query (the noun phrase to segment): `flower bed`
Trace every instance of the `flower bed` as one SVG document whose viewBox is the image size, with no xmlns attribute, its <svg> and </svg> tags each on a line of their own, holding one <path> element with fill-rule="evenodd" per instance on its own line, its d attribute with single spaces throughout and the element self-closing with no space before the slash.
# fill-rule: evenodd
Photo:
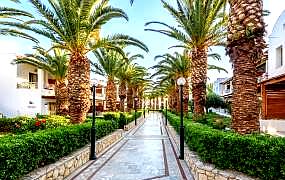
<svg viewBox="0 0 285 180">
<path fill-rule="evenodd" d="M 80 125 L 72 125 L 64 127 L 60 127 L 52 129 L 41 130 L 33 133 L 29 132 L 25 134 L 17 135 L 8 135 L 0 138 L 0 179 L 16 179 L 30 172 L 35 169 L 54 162 L 60 158 L 69 154 L 75 150 L 84 146 L 89 142 L 90 137 L 90 133 L 91 123 L 85 123 Z M 111 121 L 98 120 L 100 121 L 96 121 L 96 138 L 100 138 L 116 130 Z"/>
<path fill-rule="evenodd" d="M 230 169 L 245 173 L 245 174 L 263 179 L 285 179 L 285 155 L 284 151 L 285 147 L 285 140 L 284 138 L 259 135 L 247 135 L 243 136 L 232 132 L 227 132 L 214 129 L 208 126 L 185 120 L 185 140 L 190 150 L 195 151 L 204 162 L 210 163 L 222 169 Z M 178 116 L 168 112 L 168 120 L 178 133 L 179 132 L 180 120 Z"/>
<path fill-rule="evenodd" d="M 30 117 L 25 117 L 21 116 L 13 118 L 0 118 L 0 132 L 25 133 L 28 132 L 34 132 L 38 130 L 43 130 L 43 129 L 60 127 L 70 125 L 70 120 L 67 118 L 62 116 L 52 115 L 50 116 L 38 116 L 34 118 Z"/>
</svg>

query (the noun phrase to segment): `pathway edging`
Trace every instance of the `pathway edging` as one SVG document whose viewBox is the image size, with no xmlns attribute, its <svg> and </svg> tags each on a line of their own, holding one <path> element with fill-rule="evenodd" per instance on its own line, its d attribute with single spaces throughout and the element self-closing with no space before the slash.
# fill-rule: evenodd
<svg viewBox="0 0 285 180">
<path fill-rule="evenodd" d="M 227 170 L 223 170 L 217 169 L 214 165 L 202 162 L 198 155 L 194 152 L 190 151 L 186 144 L 184 149 L 185 155 L 185 161 L 190 170 L 193 175 L 195 180 L 256 180 L 242 173 L 235 171 Z M 170 124 L 166 128 L 176 145 L 176 148 L 178 148 L 179 142 L 179 136 L 175 130 Z"/>
<path fill-rule="evenodd" d="M 90 143 L 82 148 L 79 149 L 69 155 L 62 158 L 56 162 L 37 169 L 24 176 L 22 179 L 25 180 L 35 180 L 33 179 L 42 180 L 60 180 L 65 178 L 84 165 L 93 161 L 89 161 L 90 151 Z M 126 134 L 130 133 L 143 122 L 144 119 L 141 117 L 137 119 L 138 123 L 138 126 L 134 126 L 134 122 L 129 123 L 127 126 L 127 132 L 121 129 L 119 129 L 112 133 L 96 141 L 96 154 L 100 156 L 102 154 L 106 152 L 110 148 L 117 143 L 123 139 L 126 135 Z"/>
</svg>

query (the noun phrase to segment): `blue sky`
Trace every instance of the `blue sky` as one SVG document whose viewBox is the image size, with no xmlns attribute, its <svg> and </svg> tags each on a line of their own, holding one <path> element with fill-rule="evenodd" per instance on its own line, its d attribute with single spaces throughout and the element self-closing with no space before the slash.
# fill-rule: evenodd
<svg viewBox="0 0 285 180">
<path fill-rule="evenodd" d="M 169 52 L 180 51 L 179 49 L 173 49 L 169 50 L 168 47 L 179 43 L 163 35 L 153 32 L 144 31 L 145 23 L 154 20 L 164 22 L 171 24 L 175 23 L 167 11 L 163 8 L 160 0 L 135 0 L 134 5 L 130 6 L 129 0 L 110 0 L 111 5 L 121 8 L 128 14 L 129 18 L 128 22 L 122 19 L 111 20 L 110 22 L 103 26 L 102 36 L 118 33 L 126 34 L 136 38 L 144 42 L 149 47 L 150 51 L 149 53 L 145 53 L 137 48 L 128 48 L 127 50 L 132 54 L 142 53 L 146 57 L 142 60 L 139 60 L 138 63 L 146 67 L 149 67 L 157 63 L 153 60 L 154 56 Z M 19 54 L 32 52 L 31 48 L 33 45 L 31 42 L 17 38 L 5 37 L 0 37 L 0 47 L 2 50 L 6 48 L 10 52 L 14 51 Z M 284 0 L 264 0 L 264 9 L 267 9 L 271 11 L 271 15 L 264 20 L 269 24 L 267 31 L 270 32 L 275 22 L 282 11 L 285 7 Z M 212 48 L 213 52 L 219 53 L 222 57 L 222 61 L 217 61 L 209 60 L 209 64 L 214 64 L 226 68 L 229 72 L 229 74 L 223 73 L 219 73 L 215 71 L 209 71 L 208 76 L 211 82 L 220 77 L 228 77 L 232 75 L 231 70 L 231 65 L 229 62 L 229 58 L 225 56 L 225 52 L 224 48 Z M 51 43 L 42 38 L 41 42 L 43 46 L 47 46 Z M 27 7 L 26 2 L 22 6 L 26 9 Z M 175 1 L 171 0 L 167 1 L 174 3 Z M 2 5 L 3 0 L 0 0 Z"/>
</svg>

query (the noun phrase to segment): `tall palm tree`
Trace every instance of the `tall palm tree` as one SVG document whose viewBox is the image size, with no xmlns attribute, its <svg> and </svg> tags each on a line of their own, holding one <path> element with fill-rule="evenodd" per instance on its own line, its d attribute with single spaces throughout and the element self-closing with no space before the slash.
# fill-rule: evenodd
<svg viewBox="0 0 285 180">
<path fill-rule="evenodd" d="M 233 84 L 232 113 L 232 128 L 239 133 L 244 134 L 254 132 L 259 130 L 259 113 L 258 108 L 257 85 L 257 75 L 256 66 L 262 58 L 263 54 L 263 50 L 265 47 L 264 35 L 265 31 L 265 24 L 262 16 L 263 14 L 263 4 L 261 0 L 254 0 L 250 1 L 244 0 L 237 0 L 235 1 L 229 1 L 230 5 L 230 15 L 228 29 L 227 46 L 227 50 L 231 60 L 233 63 Z"/>
<path fill-rule="evenodd" d="M 23 22 L 22 18 L 33 18 L 33 15 L 30 13 L 26 12 L 26 11 L 13 8 L 4 7 L 0 7 L 0 19 L 13 19 L 13 21 L 19 22 Z M 16 28 L 13 29 L 9 28 L 0 28 L 0 35 L 6 35 L 17 37 L 19 37 L 34 41 L 34 42 L 38 43 L 39 41 L 27 33 L 23 32 Z M 20 1 L 16 0 L 8 0 L 12 2 L 20 3 Z"/>
<path fill-rule="evenodd" d="M 70 52 L 70 57 L 68 69 L 68 82 L 69 104 L 70 102 L 69 110 L 72 123 L 79 123 L 84 121 L 86 117 L 86 114 L 90 107 L 90 63 L 87 57 L 87 53 L 101 47 L 112 49 L 120 50 L 119 45 L 125 44 L 129 44 L 137 46 L 148 52 L 147 47 L 141 42 L 129 36 L 118 34 L 119 35 L 108 36 L 105 38 L 99 38 L 93 34 L 98 32 L 104 24 L 114 18 L 123 18 L 128 20 L 127 15 L 120 9 L 111 7 L 108 0 L 62 0 L 58 1 L 52 0 L 47 1 L 33 0 L 29 0 L 28 2 L 32 9 L 35 9 L 35 13 L 38 13 L 41 17 L 22 23 L 11 21 L 0 21 L 0 24 L 9 27 L 14 27 L 33 32 L 49 39 L 56 44 L 53 48 L 58 48 L 65 49 Z"/>
<path fill-rule="evenodd" d="M 117 90 L 115 82 L 115 78 L 121 66 L 124 66 L 123 58 L 124 58 L 121 54 L 115 51 L 109 50 L 99 49 L 93 52 L 95 56 L 99 63 L 95 62 L 91 64 L 95 67 L 91 70 L 97 74 L 98 74 L 107 78 L 106 97 L 106 105 L 107 111 L 116 111 L 116 98 Z"/>
<path fill-rule="evenodd" d="M 148 74 L 145 67 L 140 66 L 139 66 L 135 64 L 131 68 L 131 75 L 129 79 L 127 81 L 127 110 L 130 111 L 134 108 L 134 96 L 137 96 L 138 94 L 139 84 L 143 84 L 146 80 L 145 78 Z"/>
<path fill-rule="evenodd" d="M 179 109 L 177 100 L 179 100 L 178 93 L 178 87 L 175 82 L 179 77 L 183 77 L 187 80 L 183 88 L 183 93 L 184 101 L 183 108 L 186 115 L 188 112 L 189 89 L 189 78 L 191 75 L 191 61 L 186 53 L 182 55 L 176 52 L 174 55 L 169 54 L 165 54 L 160 56 L 156 56 L 155 59 L 162 58 L 162 60 L 158 62 L 159 63 L 151 68 L 158 70 L 152 75 L 152 77 L 156 76 L 160 76 L 161 80 L 160 78 L 161 83 L 170 79 L 174 82 L 173 94 L 171 95 L 175 95 L 173 100 L 174 100 L 173 104 L 175 104 L 177 112 Z"/>
<path fill-rule="evenodd" d="M 63 51 L 56 49 L 54 49 L 54 54 L 52 55 L 48 54 L 48 52 L 44 49 L 40 47 L 35 47 L 37 53 L 33 54 L 25 54 L 24 56 L 16 57 L 18 58 L 13 61 L 14 64 L 22 64 L 20 63 L 30 64 L 46 71 L 52 75 L 55 79 L 55 86 L 56 108 L 56 114 L 61 115 L 68 115 L 68 104 L 69 106 L 68 100 L 67 81 L 66 74 L 67 76 L 68 62 L 68 56 Z"/>
<path fill-rule="evenodd" d="M 116 78 L 118 79 L 119 83 L 119 89 L 120 107 L 120 111 L 124 112 L 125 110 L 125 100 L 127 96 L 127 82 L 130 82 L 134 72 L 136 64 L 131 63 L 138 58 L 142 58 L 144 57 L 140 54 L 136 54 L 131 56 L 130 57 L 127 53 L 123 64 L 119 69 L 118 67 L 118 73 L 117 71 Z"/>
<path fill-rule="evenodd" d="M 178 40 L 180 44 L 172 47 L 180 47 L 191 50 L 192 68 L 191 72 L 192 72 L 191 80 L 192 84 L 192 93 L 194 101 L 195 111 L 196 116 L 200 116 L 204 114 L 206 93 L 207 71 L 207 54 L 209 47 L 214 46 L 224 45 L 226 21 L 225 14 L 226 0 L 177 0 L 177 9 L 164 1 L 162 1 L 164 7 L 171 14 L 178 24 L 178 26 L 171 26 L 165 23 L 155 21 L 147 23 L 146 25 L 156 24 L 164 27 L 166 29 L 147 29 L 145 30 L 157 32 Z"/>
<path fill-rule="evenodd" d="M 151 77 L 158 76 L 158 80 L 160 85 L 174 86 L 171 88 L 167 88 L 169 89 L 171 106 L 178 111 L 179 111 L 179 102 L 176 100 L 179 100 L 178 91 L 179 93 L 178 85 L 177 87 L 176 82 L 179 77 L 183 77 L 186 79 L 186 83 L 183 87 L 183 95 L 184 101 L 183 108 L 186 115 L 188 112 L 189 89 L 189 82 L 191 75 L 192 77 L 191 66 L 193 61 L 188 55 L 188 51 L 184 51 L 184 53 L 180 54 L 176 52 L 174 55 L 168 54 L 157 56 L 156 55 L 155 59 L 161 58 L 159 59 L 163 59 L 158 62 L 158 64 L 152 67 L 152 69 L 156 69 L 156 72 Z M 217 66 L 212 65 L 208 65 L 208 70 L 215 70 L 228 72 L 225 69 Z M 220 59 L 219 55 L 215 53 L 211 53 L 213 54 L 208 54 L 208 57 L 210 57 L 214 59 Z"/>
</svg>

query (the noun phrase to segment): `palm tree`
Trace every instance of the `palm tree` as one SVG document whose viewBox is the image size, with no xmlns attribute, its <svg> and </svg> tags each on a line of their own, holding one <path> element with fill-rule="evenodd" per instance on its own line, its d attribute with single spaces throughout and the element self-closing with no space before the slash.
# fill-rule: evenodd
<svg viewBox="0 0 285 180">
<path fill-rule="evenodd" d="M 237 1 L 229 1 L 230 5 L 230 15 L 228 29 L 227 46 L 227 50 L 231 60 L 233 63 L 233 84 L 232 113 L 232 128 L 236 131 L 242 134 L 252 133 L 259 130 L 259 113 L 258 108 L 257 85 L 257 75 L 256 66 L 259 60 L 261 60 L 263 55 L 263 50 L 265 47 L 264 35 L 265 31 L 265 24 L 262 16 L 263 14 L 263 4 L 261 0 L 248 1 L 246 0 L 239 0 Z"/>
<path fill-rule="evenodd" d="M 70 106 L 69 107 L 69 114 L 73 123 L 79 123 L 84 121 L 86 117 L 86 114 L 90 107 L 90 63 L 87 57 L 87 53 L 101 47 L 118 50 L 121 51 L 120 45 L 125 44 L 129 44 L 137 46 L 148 52 L 147 47 L 141 42 L 129 36 L 118 34 L 119 35 L 108 36 L 105 38 L 99 38 L 93 35 L 98 33 L 103 25 L 114 18 L 123 18 L 128 20 L 127 15 L 120 9 L 112 7 L 108 5 L 109 0 L 95 0 L 91 1 L 83 0 L 65 0 L 55 1 L 51 0 L 42 2 L 39 0 L 29 0 L 28 2 L 36 12 L 40 15 L 39 19 L 35 18 L 29 21 L 22 23 L 11 21 L 0 21 L 0 24 L 9 27 L 14 27 L 33 32 L 49 39 L 55 43 L 54 48 L 59 48 L 67 50 L 70 54 L 70 57 L 68 69 L 68 89 Z"/>
<path fill-rule="evenodd" d="M 194 101 L 195 111 L 195 116 L 200 116 L 204 114 L 206 93 L 207 71 L 207 54 L 209 47 L 214 46 L 224 45 L 226 20 L 225 15 L 226 0 L 177 0 L 177 9 L 170 5 L 164 1 L 162 1 L 164 8 L 166 8 L 179 25 L 177 27 L 169 25 L 165 23 L 155 21 L 147 23 L 146 25 L 157 24 L 167 28 L 162 30 L 150 29 L 145 30 L 157 32 L 178 40 L 181 44 L 172 47 L 180 47 L 191 50 L 192 68 L 191 72 L 192 72 L 191 80 L 192 84 L 192 93 Z"/>
<path fill-rule="evenodd" d="M 191 75 L 191 61 L 188 56 L 186 51 L 183 55 L 182 55 L 176 52 L 174 55 L 169 54 L 165 54 L 160 56 L 156 56 L 155 59 L 162 58 L 162 60 L 158 62 L 159 63 L 151 68 L 157 70 L 152 76 L 152 77 L 156 76 L 160 76 L 160 84 L 171 79 L 174 84 L 173 92 L 175 92 L 171 95 L 175 95 L 173 100 L 174 100 L 173 104 L 175 104 L 177 112 L 179 110 L 179 106 L 178 108 L 179 103 L 176 101 L 179 99 L 178 94 L 178 87 L 175 82 L 179 77 L 183 77 L 187 80 L 183 88 L 183 93 L 184 101 L 183 108 L 186 115 L 188 112 L 189 89 L 189 78 Z"/>
<path fill-rule="evenodd" d="M 124 58 L 121 54 L 115 51 L 110 51 L 102 49 L 99 49 L 93 52 L 95 56 L 98 61 L 98 63 L 95 62 L 91 64 L 95 67 L 94 71 L 93 69 L 91 70 L 97 74 L 98 74 L 107 78 L 106 97 L 106 105 L 107 111 L 116 111 L 116 98 L 117 90 L 115 82 L 115 78 L 121 66 L 124 66 L 123 58 Z"/>
<path fill-rule="evenodd" d="M 14 19 L 12 20 L 18 22 L 22 22 L 24 21 L 20 19 L 22 18 L 33 18 L 33 15 L 25 11 L 16 9 L 15 8 L 1 7 L 0 8 L 0 19 Z M 0 28 L 0 35 L 19 37 L 34 41 L 34 42 L 38 43 L 39 41 L 30 35 L 21 31 L 18 29 L 4 28 Z M 19 3 L 19 1 L 17 0 L 9 0 L 13 2 Z"/>
<path fill-rule="evenodd" d="M 127 82 L 130 82 L 133 75 L 136 64 L 131 63 L 138 58 L 142 58 L 144 57 L 140 54 L 136 54 L 129 57 L 128 58 L 128 54 L 126 54 L 126 56 L 124 60 L 124 64 L 119 68 L 118 69 L 118 73 L 117 71 L 116 78 L 118 79 L 119 83 L 119 89 L 120 107 L 120 111 L 123 112 L 125 111 L 125 100 L 127 96 Z"/>
<path fill-rule="evenodd" d="M 25 54 L 24 56 L 16 57 L 18 58 L 13 61 L 14 64 L 22 64 L 20 63 L 30 64 L 37 67 L 37 68 L 42 69 L 50 73 L 55 79 L 56 80 L 55 85 L 56 108 L 56 114 L 61 115 L 68 115 L 68 101 L 67 82 L 67 78 L 66 78 L 68 66 L 68 57 L 63 51 L 56 49 L 54 49 L 54 55 L 50 55 L 47 51 L 40 47 L 35 47 L 37 53 L 33 54 Z"/>
<path fill-rule="evenodd" d="M 179 110 L 179 102 L 176 101 L 179 100 L 178 91 L 179 93 L 178 85 L 177 87 L 176 82 L 179 77 L 183 77 L 186 79 L 186 83 L 183 87 L 183 95 L 184 101 L 183 108 L 186 115 L 188 112 L 189 89 L 189 82 L 191 75 L 192 77 L 191 66 L 193 61 L 190 57 L 189 59 L 188 51 L 184 51 L 183 55 L 176 52 L 174 55 L 169 54 L 159 55 L 161 56 L 156 56 L 155 59 L 161 58 L 162 60 L 158 62 L 158 64 L 152 67 L 152 69 L 156 69 L 156 72 L 151 77 L 158 76 L 158 84 L 169 90 L 170 96 L 170 103 L 172 108 L 176 109 L 177 113 Z M 228 72 L 223 68 L 212 65 L 208 65 L 208 70 L 212 70 L 214 69 L 219 71 L 223 71 Z M 220 60 L 220 56 L 215 53 L 211 53 L 213 54 L 208 54 L 208 57 L 212 57 L 211 58 Z M 173 86 L 168 88 L 167 87 L 167 86 Z"/>
<path fill-rule="evenodd" d="M 127 80 L 127 110 L 130 111 L 134 108 L 134 96 L 137 96 L 138 94 L 139 85 L 145 83 L 145 81 L 148 81 L 145 78 L 148 74 L 145 68 L 141 66 L 135 64 L 130 68 L 132 68 L 130 73 L 130 77 L 132 77 Z"/>
</svg>

